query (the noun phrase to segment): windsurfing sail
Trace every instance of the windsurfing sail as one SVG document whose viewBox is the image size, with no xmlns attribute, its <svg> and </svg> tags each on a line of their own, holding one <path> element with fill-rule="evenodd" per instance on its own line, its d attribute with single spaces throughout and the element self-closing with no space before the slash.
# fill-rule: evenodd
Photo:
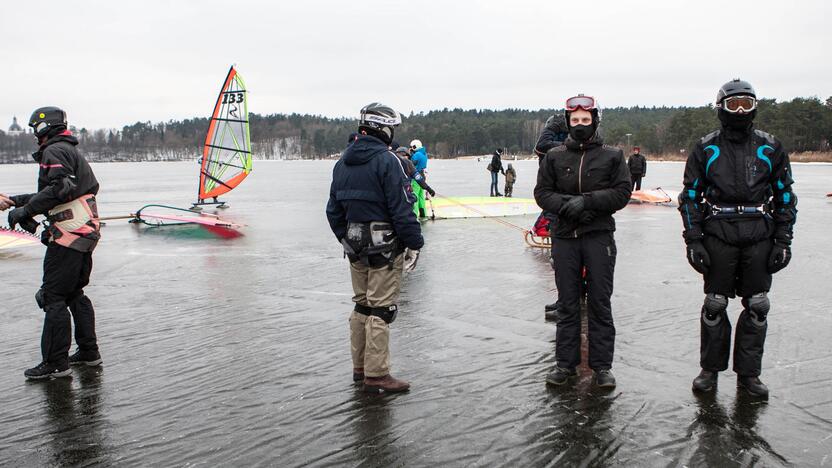
<svg viewBox="0 0 832 468">
<path fill-rule="evenodd" d="M 663 205 L 675 205 L 676 201 L 675 193 L 673 194 L 669 193 L 660 187 L 656 187 L 658 188 L 633 191 L 630 199 L 630 203 L 641 203 Z"/>
<path fill-rule="evenodd" d="M 232 65 L 220 91 L 210 122 L 203 149 L 198 190 L 198 204 L 207 199 L 215 199 L 237 187 L 248 175 L 252 170 L 251 146 L 247 105 L 248 99 L 245 83 Z"/>
<path fill-rule="evenodd" d="M 0 250 L 37 245 L 40 244 L 40 239 L 37 237 L 21 230 L 11 230 L 0 226 Z"/>
<path fill-rule="evenodd" d="M 502 217 L 535 214 L 539 214 L 541 210 L 537 205 L 534 199 L 502 197 L 451 197 L 437 196 L 433 201 L 433 207 L 436 219 L 473 218 Z"/>
</svg>

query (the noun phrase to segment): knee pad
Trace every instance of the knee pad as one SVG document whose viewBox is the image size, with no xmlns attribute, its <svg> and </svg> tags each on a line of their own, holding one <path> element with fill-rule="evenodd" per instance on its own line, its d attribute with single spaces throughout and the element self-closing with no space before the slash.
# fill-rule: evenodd
<svg viewBox="0 0 832 468">
<path fill-rule="evenodd" d="M 371 308 L 371 312 L 369 315 L 375 316 L 380 318 L 385 321 L 385 323 L 389 324 L 393 323 L 397 315 L 398 311 L 397 305 L 393 305 L 384 307 L 379 307 Z"/>
<path fill-rule="evenodd" d="M 706 325 L 715 326 L 719 324 L 723 316 L 725 316 L 728 304 L 728 298 L 723 295 L 711 293 L 706 295 L 703 307 L 702 314 L 702 318 Z"/>
<path fill-rule="evenodd" d="M 355 312 L 366 316 L 370 315 L 373 309 L 369 307 L 361 304 L 356 303 L 354 309 Z"/>
<path fill-rule="evenodd" d="M 765 324 L 767 319 L 767 315 L 770 309 L 770 303 L 766 292 L 756 294 L 746 299 L 747 307 L 752 320 L 756 325 L 761 326 Z"/>
</svg>

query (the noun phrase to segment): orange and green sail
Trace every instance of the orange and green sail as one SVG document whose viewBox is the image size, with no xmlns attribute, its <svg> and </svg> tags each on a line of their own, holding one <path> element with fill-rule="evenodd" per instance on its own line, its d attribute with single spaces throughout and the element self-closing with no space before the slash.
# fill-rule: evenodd
<svg viewBox="0 0 832 468">
<path fill-rule="evenodd" d="M 217 197 L 230 191 L 240 184 L 252 170 L 251 146 L 247 105 L 248 99 L 246 87 L 242 78 L 232 65 L 219 94 L 211 119 L 203 150 L 199 183 L 198 201 Z"/>
</svg>

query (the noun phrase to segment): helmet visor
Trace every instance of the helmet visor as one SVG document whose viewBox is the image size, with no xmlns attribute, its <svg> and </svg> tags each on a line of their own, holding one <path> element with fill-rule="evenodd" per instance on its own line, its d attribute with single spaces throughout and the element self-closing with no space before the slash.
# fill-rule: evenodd
<svg viewBox="0 0 832 468">
<path fill-rule="evenodd" d="M 588 110 L 592 110 L 596 108 L 596 102 L 594 98 L 590 96 L 577 95 L 579 96 L 572 97 L 567 100 L 566 103 L 565 109 L 570 112 L 579 109 Z"/>
<path fill-rule="evenodd" d="M 723 109 L 731 113 L 745 112 L 746 113 L 753 111 L 756 107 L 757 102 L 755 98 L 750 96 L 733 96 L 725 99 L 722 104 Z"/>
<path fill-rule="evenodd" d="M 32 125 L 34 132 L 38 135 L 42 134 L 42 133 L 48 129 L 49 125 L 49 124 L 44 121 L 40 121 Z"/>
</svg>

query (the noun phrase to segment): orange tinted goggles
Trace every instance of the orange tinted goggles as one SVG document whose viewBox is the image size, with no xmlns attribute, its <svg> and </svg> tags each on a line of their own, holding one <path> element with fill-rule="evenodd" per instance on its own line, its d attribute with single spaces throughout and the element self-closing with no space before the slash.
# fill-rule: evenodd
<svg viewBox="0 0 832 468">
<path fill-rule="evenodd" d="M 732 113 L 743 112 L 750 112 L 756 109 L 756 99 L 750 96 L 734 96 L 725 99 L 722 105 L 724 110 Z"/>
</svg>

